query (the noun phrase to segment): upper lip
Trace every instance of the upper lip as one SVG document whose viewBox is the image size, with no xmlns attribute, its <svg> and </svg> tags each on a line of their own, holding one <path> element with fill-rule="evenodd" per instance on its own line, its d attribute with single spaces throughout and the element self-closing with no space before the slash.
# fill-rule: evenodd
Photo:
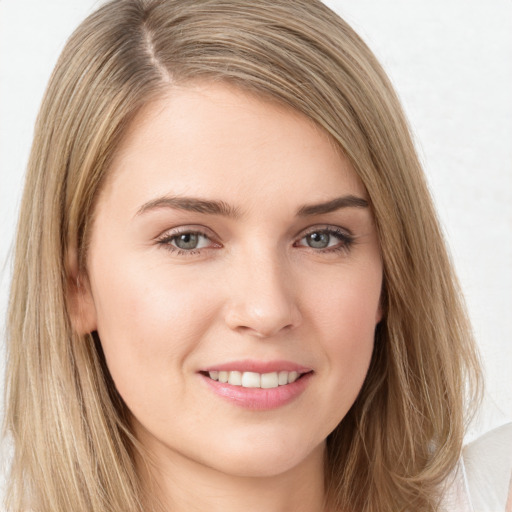
<svg viewBox="0 0 512 512">
<path fill-rule="evenodd" d="M 253 372 L 262 374 L 283 371 L 295 371 L 299 373 L 306 373 L 312 371 L 312 369 L 303 365 L 289 361 L 283 360 L 266 361 L 248 360 L 241 360 L 239 361 L 233 361 L 209 366 L 201 369 L 201 371 L 207 372 L 216 371 L 230 371 Z"/>
</svg>

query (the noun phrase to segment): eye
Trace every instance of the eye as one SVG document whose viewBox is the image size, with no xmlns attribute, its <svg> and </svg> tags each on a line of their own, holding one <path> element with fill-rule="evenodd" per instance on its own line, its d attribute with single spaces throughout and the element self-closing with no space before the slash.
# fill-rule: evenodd
<svg viewBox="0 0 512 512">
<path fill-rule="evenodd" d="M 186 230 L 170 232 L 166 232 L 157 239 L 157 243 L 166 249 L 171 251 L 179 251 L 183 254 L 194 254 L 197 250 L 220 247 L 220 244 L 213 242 L 211 238 L 206 234 L 200 231 L 192 230 Z"/>
<path fill-rule="evenodd" d="M 330 233 L 324 232 L 315 232 L 307 235 L 304 239 L 309 247 L 319 249 L 323 249 L 329 247 L 332 242 L 332 237 Z"/>
<path fill-rule="evenodd" d="M 315 229 L 310 231 L 297 241 L 294 246 L 308 247 L 320 251 L 327 252 L 341 250 L 348 251 L 350 248 L 354 241 L 354 237 L 350 234 L 338 228 L 330 227 L 319 229 Z"/>
<path fill-rule="evenodd" d="M 182 233 L 171 238 L 170 242 L 180 249 L 186 250 L 190 250 L 203 248 L 207 246 L 209 240 L 206 236 L 196 232 L 190 232 L 186 233 Z"/>
</svg>

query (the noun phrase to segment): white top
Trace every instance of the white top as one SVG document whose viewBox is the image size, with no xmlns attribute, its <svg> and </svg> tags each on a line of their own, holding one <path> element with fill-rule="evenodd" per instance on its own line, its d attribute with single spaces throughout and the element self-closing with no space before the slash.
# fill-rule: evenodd
<svg viewBox="0 0 512 512">
<path fill-rule="evenodd" d="M 483 435 L 466 446 L 444 500 L 442 510 L 448 512 L 512 512 L 512 423 L 508 423 Z"/>
</svg>

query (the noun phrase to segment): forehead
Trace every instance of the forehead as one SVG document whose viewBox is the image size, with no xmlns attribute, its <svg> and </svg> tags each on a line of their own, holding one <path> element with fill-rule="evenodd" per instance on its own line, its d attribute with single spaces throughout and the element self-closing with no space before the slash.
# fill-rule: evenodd
<svg viewBox="0 0 512 512">
<path fill-rule="evenodd" d="M 325 131 L 304 115 L 275 101 L 271 101 L 226 84 L 203 83 L 189 86 L 173 87 L 163 97 L 146 105 L 132 121 L 119 147 L 109 171 L 110 175 L 105 188 L 136 189 L 139 194 L 149 196 L 164 193 L 179 194 L 214 195 L 224 200 L 247 203 L 248 199 L 259 195 L 263 191 L 267 198 L 279 196 L 284 200 L 295 192 L 314 201 L 327 199 L 333 189 L 344 188 L 350 193 L 366 196 L 365 189 L 346 157 Z"/>
</svg>

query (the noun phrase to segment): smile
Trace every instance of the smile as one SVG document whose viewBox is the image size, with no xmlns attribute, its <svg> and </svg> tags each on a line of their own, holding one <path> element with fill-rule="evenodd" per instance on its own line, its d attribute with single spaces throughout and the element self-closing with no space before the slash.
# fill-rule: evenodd
<svg viewBox="0 0 512 512">
<path fill-rule="evenodd" d="M 296 371 L 284 371 L 265 373 L 260 373 L 247 371 L 243 372 L 239 371 L 209 371 L 208 376 L 213 380 L 222 383 L 227 383 L 233 386 L 240 386 L 246 388 L 255 388 L 270 389 L 293 383 L 303 374 Z"/>
<path fill-rule="evenodd" d="M 314 373 L 311 368 L 307 368 L 293 363 L 278 361 L 264 363 L 252 361 L 234 362 L 202 370 L 199 374 L 208 389 L 226 401 L 236 406 L 255 411 L 272 410 L 288 404 L 299 398 L 308 387 Z"/>
</svg>

